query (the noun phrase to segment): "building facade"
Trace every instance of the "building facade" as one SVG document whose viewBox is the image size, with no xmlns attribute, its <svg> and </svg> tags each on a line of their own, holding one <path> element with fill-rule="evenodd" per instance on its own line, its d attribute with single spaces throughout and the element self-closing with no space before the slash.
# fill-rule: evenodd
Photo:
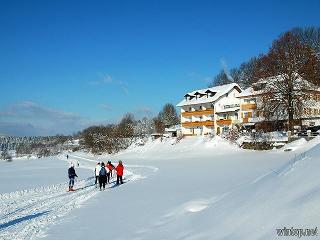
<svg viewBox="0 0 320 240">
<path fill-rule="evenodd" d="M 266 120 L 263 115 L 263 114 L 259 109 L 263 103 L 261 99 L 263 94 L 260 90 L 255 90 L 251 87 L 246 89 L 237 96 L 240 100 L 240 114 L 242 125 L 247 126 L 254 126 L 256 123 L 261 122 Z M 297 125 L 301 126 L 305 128 L 315 126 L 320 126 L 320 89 L 316 89 L 308 91 L 308 100 L 303 100 L 303 111 L 300 117 L 295 117 Z M 279 120 L 286 120 L 286 117 L 282 119 L 273 119 L 274 121 Z"/>
<path fill-rule="evenodd" d="M 212 135 L 219 134 L 229 129 L 236 124 L 241 123 L 239 114 L 240 108 L 240 100 L 239 95 L 242 91 L 238 84 L 232 83 L 233 84 L 228 84 L 205 89 L 197 90 L 186 94 L 181 102 L 177 105 L 181 110 L 181 133 L 184 135 Z"/>
<path fill-rule="evenodd" d="M 253 87 L 242 90 L 238 84 L 232 83 L 224 85 L 198 90 L 185 94 L 184 99 L 176 105 L 181 108 L 181 133 L 186 136 L 203 135 L 213 135 L 220 134 L 236 126 L 248 128 L 255 128 L 256 124 L 267 121 L 260 110 L 263 103 L 263 90 L 258 90 Z M 308 91 L 309 96 L 307 101 L 303 102 L 303 113 L 296 122 L 300 126 L 305 127 L 320 126 L 320 89 L 316 89 Z M 281 121 L 286 122 L 287 117 L 284 115 L 282 119 L 276 118 L 270 121 Z"/>
</svg>

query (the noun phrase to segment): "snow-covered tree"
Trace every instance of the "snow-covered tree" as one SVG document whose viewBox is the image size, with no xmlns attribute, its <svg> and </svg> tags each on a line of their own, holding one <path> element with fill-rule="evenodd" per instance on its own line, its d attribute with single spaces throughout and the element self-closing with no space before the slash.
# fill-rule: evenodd
<svg viewBox="0 0 320 240">
<path fill-rule="evenodd" d="M 3 151 L 2 151 L 1 155 L 1 159 L 9 161 L 13 160 L 12 159 L 12 157 L 7 150 Z"/>
<path fill-rule="evenodd" d="M 164 105 L 163 109 L 159 112 L 158 116 L 158 120 L 162 122 L 165 127 L 167 127 L 179 124 L 180 121 L 175 107 L 173 104 L 168 103 Z"/>
<path fill-rule="evenodd" d="M 300 118 L 304 108 L 303 104 L 308 100 L 310 91 L 316 88 L 320 85 L 320 74 L 318 70 L 319 59 L 318 59 L 314 50 L 307 45 L 302 44 L 296 36 L 289 32 L 283 35 L 278 39 L 273 42 L 272 46 L 267 54 L 260 57 L 257 61 L 258 72 L 257 70 L 255 77 L 258 81 L 257 90 L 261 91 L 263 103 L 260 109 L 264 116 L 277 113 L 281 115 L 283 118 L 288 120 L 289 129 L 293 130 L 294 120 Z"/>
<path fill-rule="evenodd" d="M 153 120 L 149 119 L 145 117 L 141 120 L 139 120 L 135 123 L 134 130 L 134 135 L 138 137 L 145 137 L 153 133 L 155 128 L 154 129 L 154 124 Z"/>
<path fill-rule="evenodd" d="M 134 122 L 135 124 L 134 115 L 131 113 L 127 113 L 122 119 L 118 125 L 118 133 L 117 133 L 119 137 L 124 138 L 132 138 L 134 135 Z"/>
</svg>

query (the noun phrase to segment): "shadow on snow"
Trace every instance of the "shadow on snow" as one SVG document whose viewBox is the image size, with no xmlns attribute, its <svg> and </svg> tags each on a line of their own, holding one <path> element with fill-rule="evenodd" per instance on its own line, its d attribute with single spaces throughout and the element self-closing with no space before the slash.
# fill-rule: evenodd
<svg viewBox="0 0 320 240">
<path fill-rule="evenodd" d="M 15 219 L 3 224 L 0 224 L 0 230 L 1 230 L 8 227 L 12 226 L 25 221 L 31 220 L 38 217 L 45 215 L 46 215 L 51 211 L 45 211 L 43 212 L 42 212 L 34 214 L 29 215 Z"/>
</svg>

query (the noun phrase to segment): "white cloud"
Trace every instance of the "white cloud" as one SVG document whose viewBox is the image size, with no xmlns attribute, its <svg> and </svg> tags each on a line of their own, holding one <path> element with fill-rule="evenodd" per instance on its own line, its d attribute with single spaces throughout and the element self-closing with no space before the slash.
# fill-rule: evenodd
<svg viewBox="0 0 320 240">
<path fill-rule="evenodd" d="M 109 111 L 113 110 L 112 106 L 111 106 L 107 104 L 100 104 L 99 107 L 104 110 Z"/>
<path fill-rule="evenodd" d="M 36 103 L 28 101 L 17 103 L 9 106 L 5 109 L 0 111 L 0 132 L 4 134 L 11 135 L 46 135 L 67 134 L 71 134 L 93 124 L 93 122 L 80 116 L 76 114 L 71 112 L 67 112 L 42 106 Z"/>
<path fill-rule="evenodd" d="M 151 108 L 147 107 L 142 107 L 135 109 L 133 112 L 134 115 L 136 119 L 142 119 L 143 117 L 147 117 L 149 118 L 153 116 L 154 114 L 154 113 Z"/>
<path fill-rule="evenodd" d="M 91 81 L 88 82 L 89 85 L 94 85 L 92 86 L 101 85 L 113 85 L 118 87 L 125 95 L 129 95 L 129 90 L 127 84 L 127 83 L 118 80 L 114 80 L 111 75 L 107 74 L 100 74 L 100 76 L 101 80 Z"/>
<path fill-rule="evenodd" d="M 221 57 L 220 62 L 223 68 L 224 73 L 225 73 L 228 79 L 228 80 L 233 81 L 232 75 L 231 77 L 229 70 L 228 71 L 228 67 L 227 64 L 224 58 L 222 58 Z"/>
</svg>

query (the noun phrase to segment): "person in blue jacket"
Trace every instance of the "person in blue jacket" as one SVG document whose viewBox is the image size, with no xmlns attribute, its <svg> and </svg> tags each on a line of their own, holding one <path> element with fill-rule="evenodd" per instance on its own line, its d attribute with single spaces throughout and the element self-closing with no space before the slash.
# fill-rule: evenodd
<svg viewBox="0 0 320 240">
<path fill-rule="evenodd" d="M 76 173 L 73 165 L 70 165 L 72 166 L 68 169 L 69 185 L 69 191 L 76 191 L 73 189 L 75 177 L 78 177 Z"/>
</svg>

